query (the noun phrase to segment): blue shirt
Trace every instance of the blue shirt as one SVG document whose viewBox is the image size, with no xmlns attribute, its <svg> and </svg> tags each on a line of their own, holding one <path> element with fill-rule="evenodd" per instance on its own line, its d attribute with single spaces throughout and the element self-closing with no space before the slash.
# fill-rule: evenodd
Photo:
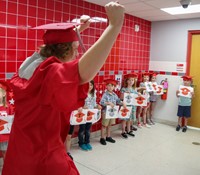
<svg viewBox="0 0 200 175">
<path fill-rule="evenodd" d="M 107 107 L 106 103 L 110 102 L 114 104 L 114 105 L 118 104 L 122 104 L 122 102 L 119 97 L 118 97 L 116 93 L 112 92 L 111 94 L 109 91 L 106 91 L 103 95 L 101 99 L 100 104 L 104 107 L 103 110 L 104 112 L 106 109 L 106 105 Z"/>
</svg>

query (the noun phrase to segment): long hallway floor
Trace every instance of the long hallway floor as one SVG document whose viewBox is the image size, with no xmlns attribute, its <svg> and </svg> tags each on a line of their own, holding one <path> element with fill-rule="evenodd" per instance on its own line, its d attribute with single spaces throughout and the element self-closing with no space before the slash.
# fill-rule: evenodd
<svg viewBox="0 0 200 175">
<path fill-rule="evenodd" d="M 115 140 L 116 138 L 116 143 L 107 143 L 106 147 L 99 143 L 99 138 L 91 138 L 91 144 L 93 147 L 93 151 L 83 151 L 79 148 L 77 144 L 72 145 L 71 153 L 74 158 L 75 163 L 81 175 L 152 175 L 200 175 L 200 145 L 194 145 L 193 142 L 200 142 L 200 131 L 190 129 L 185 133 L 181 132 L 183 131 L 176 132 L 174 127 L 167 125 L 157 123 L 150 128 L 145 128 L 139 129 L 135 133 L 136 136 L 133 139 L 130 135 L 128 139 L 123 139 L 121 136 L 121 131 L 119 130 L 114 131 L 112 135 Z"/>
</svg>

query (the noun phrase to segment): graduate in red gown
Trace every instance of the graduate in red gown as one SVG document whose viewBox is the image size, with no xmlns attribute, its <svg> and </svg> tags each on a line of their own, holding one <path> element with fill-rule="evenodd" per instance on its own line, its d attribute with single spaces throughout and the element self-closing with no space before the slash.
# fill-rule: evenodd
<svg viewBox="0 0 200 175">
<path fill-rule="evenodd" d="M 17 75 L 14 76 L 11 81 L 15 97 L 15 115 L 10 136 L 7 152 L 3 169 L 3 175 L 78 175 L 79 173 L 74 164 L 67 154 L 63 142 L 66 132 L 66 125 L 69 124 L 69 115 L 71 111 L 77 108 L 80 98 L 84 99 L 88 92 L 84 93 L 85 88 L 84 84 L 94 78 L 104 63 L 120 31 L 123 24 L 124 14 L 124 7 L 115 2 L 110 2 L 105 7 L 106 13 L 108 17 L 109 24 L 97 42 L 79 59 L 73 59 L 77 56 L 78 43 L 77 35 L 74 29 L 74 24 L 54 25 L 44 26 L 39 28 L 47 29 L 43 37 L 45 46 L 41 47 L 40 53 L 36 53 L 23 63 Z M 87 20 L 81 26 L 87 25 Z"/>
</svg>

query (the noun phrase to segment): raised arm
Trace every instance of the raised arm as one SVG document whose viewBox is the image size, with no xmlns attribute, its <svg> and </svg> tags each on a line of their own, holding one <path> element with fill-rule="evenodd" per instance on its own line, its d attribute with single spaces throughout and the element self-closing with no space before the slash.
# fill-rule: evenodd
<svg viewBox="0 0 200 175">
<path fill-rule="evenodd" d="M 98 72 L 105 62 L 114 43 L 117 37 L 121 30 L 123 24 L 124 18 L 124 7 L 121 5 L 115 2 L 111 2 L 106 5 L 105 6 L 106 13 L 108 17 L 109 23 L 108 27 L 105 30 L 101 36 L 93 46 L 89 49 L 87 51 L 82 57 L 79 62 L 79 70 L 81 81 L 81 83 L 87 82 L 94 78 L 94 77 Z"/>
</svg>

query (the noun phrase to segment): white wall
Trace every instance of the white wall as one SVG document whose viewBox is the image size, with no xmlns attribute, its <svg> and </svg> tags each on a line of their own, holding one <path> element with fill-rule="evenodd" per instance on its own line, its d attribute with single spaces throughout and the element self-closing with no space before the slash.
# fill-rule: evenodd
<svg viewBox="0 0 200 175">
<path fill-rule="evenodd" d="M 151 40 L 150 61 L 150 65 L 149 70 L 158 71 L 162 71 L 169 72 L 174 72 L 185 73 L 186 64 L 187 48 L 187 39 L 189 30 L 200 30 L 200 18 L 196 18 L 198 19 L 178 20 L 155 22 L 152 23 Z M 155 111 L 154 118 L 171 122 L 177 122 L 177 112 L 178 100 L 175 93 L 178 88 L 179 84 L 181 84 L 182 80 L 180 76 L 162 75 L 158 75 L 157 80 L 159 84 L 162 79 L 168 78 L 169 84 L 168 98 L 165 102 L 159 98 Z M 183 71 L 177 71 L 177 63 L 183 63 L 184 65 Z"/>
<path fill-rule="evenodd" d="M 168 95 L 167 100 L 161 100 L 160 95 L 158 98 L 154 112 L 153 117 L 156 119 L 163 121 L 177 122 L 177 115 L 178 99 L 176 96 L 176 90 L 178 90 L 179 86 L 182 82 L 182 78 L 180 78 L 180 76 L 162 75 L 158 75 L 157 78 L 157 83 L 160 84 L 162 80 L 164 80 L 166 77 L 168 80 L 168 84 L 169 86 L 168 91 Z"/>
<path fill-rule="evenodd" d="M 200 30 L 200 18 L 196 18 L 198 19 L 178 20 L 167 21 L 157 22 L 152 22 L 151 41 L 150 60 L 153 61 L 169 61 L 184 62 L 186 61 L 187 49 L 187 43 L 188 31 L 191 30 Z"/>
</svg>

